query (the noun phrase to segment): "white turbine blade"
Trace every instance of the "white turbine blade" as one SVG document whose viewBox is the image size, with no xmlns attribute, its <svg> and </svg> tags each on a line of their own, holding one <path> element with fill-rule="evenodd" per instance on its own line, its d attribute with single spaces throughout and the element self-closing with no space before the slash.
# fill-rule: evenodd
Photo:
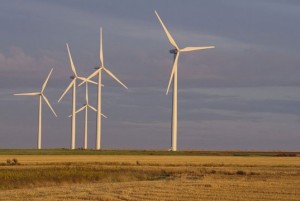
<svg viewBox="0 0 300 201">
<path fill-rule="evenodd" d="M 180 48 L 180 52 L 185 52 L 199 50 L 203 50 L 208 49 L 215 48 L 215 46 L 208 46 L 206 47 L 188 47 L 181 49 Z"/>
<path fill-rule="evenodd" d="M 80 86 L 88 81 L 85 81 L 88 80 L 92 81 L 90 79 L 97 75 L 97 73 L 98 73 L 100 69 L 98 69 L 90 75 L 86 78 L 85 77 L 86 80 L 84 80 L 77 86 Z M 97 83 L 96 82 L 96 84 L 97 84 Z"/>
<path fill-rule="evenodd" d="M 77 73 L 73 62 L 69 47 L 67 43 L 66 44 L 67 48 L 70 62 L 71 68 L 75 76 L 77 77 Z"/>
<path fill-rule="evenodd" d="M 161 19 L 156 11 L 155 12 L 155 13 L 161 24 L 168 38 L 170 43 L 178 50 L 179 48 L 176 43 L 175 41 L 165 26 Z"/>
<path fill-rule="evenodd" d="M 101 66 L 104 66 L 103 53 L 103 47 L 102 32 L 102 27 L 100 27 L 100 62 Z"/>
<path fill-rule="evenodd" d="M 179 56 L 180 53 L 178 52 L 175 59 L 172 70 L 168 85 L 166 93 L 166 96 L 168 94 L 171 83 L 172 82 L 175 70 L 177 67 L 178 60 Z"/>
<path fill-rule="evenodd" d="M 86 78 L 88 79 L 89 80 L 98 74 L 98 72 L 102 69 L 100 68 L 98 69 Z"/>
<path fill-rule="evenodd" d="M 125 88 L 128 89 L 125 84 L 123 84 L 115 75 L 114 76 L 112 72 L 107 69 L 103 67 L 103 70 L 115 80 Z"/>
<path fill-rule="evenodd" d="M 76 111 L 75 110 L 76 115 L 79 111 L 80 112 L 86 108 L 86 105 L 83 106 Z M 68 117 L 72 117 L 71 113 Z"/>
<path fill-rule="evenodd" d="M 44 91 L 48 81 L 50 77 L 53 70 L 53 68 L 52 68 L 49 74 L 48 75 L 48 76 L 43 84 L 41 92 L 42 91 L 43 92 Z"/>
<path fill-rule="evenodd" d="M 83 83 L 89 82 L 90 83 L 97 85 L 97 82 L 93 81 L 83 77 L 78 77 L 80 76 L 76 77 L 84 82 Z M 80 84 L 81 84 L 81 83 L 80 82 Z M 79 86 L 80 86 L 80 85 L 79 84 Z"/>
<path fill-rule="evenodd" d="M 75 79 L 69 84 L 69 85 L 59 99 L 58 102 L 62 101 L 61 100 L 71 87 L 73 86 Z"/>
<path fill-rule="evenodd" d="M 96 113 L 97 111 L 93 106 L 89 105 L 88 106 L 88 107 L 95 111 Z"/>
<path fill-rule="evenodd" d="M 12 95 L 21 96 L 34 96 L 42 94 L 39 92 L 31 92 L 29 93 L 22 93 L 14 94 Z"/>
<path fill-rule="evenodd" d="M 76 111 L 74 112 L 77 113 L 78 113 L 85 109 L 87 106 L 85 105 Z M 72 114 L 68 116 L 68 117 L 72 117 Z"/>
<path fill-rule="evenodd" d="M 86 105 L 94 111 L 97 112 L 96 108 L 92 107 L 94 106 L 88 105 Z M 101 113 L 101 117 L 102 116 L 105 118 L 107 118 L 107 116 Z"/>
<path fill-rule="evenodd" d="M 87 106 L 88 105 L 84 105 L 84 106 L 77 110 L 75 113 L 78 113 L 85 109 Z"/>
<path fill-rule="evenodd" d="M 49 101 L 46 96 L 45 96 L 42 94 L 41 94 L 44 100 L 47 104 L 55 116 L 57 117 L 57 115 L 51 105 Z"/>
<path fill-rule="evenodd" d="M 84 81 L 83 81 L 79 84 L 77 85 L 80 86 L 86 82 Z"/>
</svg>

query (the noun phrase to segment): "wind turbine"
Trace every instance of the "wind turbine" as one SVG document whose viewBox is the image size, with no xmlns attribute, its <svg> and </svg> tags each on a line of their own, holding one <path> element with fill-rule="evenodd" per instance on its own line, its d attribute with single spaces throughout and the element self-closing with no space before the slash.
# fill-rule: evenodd
<svg viewBox="0 0 300 201">
<path fill-rule="evenodd" d="M 166 94 L 167 96 L 172 81 L 173 79 L 173 87 L 172 114 L 172 123 L 171 148 L 172 152 L 177 150 L 177 87 L 178 83 L 177 72 L 177 65 L 180 53 L 183 52 L 188 52 L 197 50 L 201 50 L 214 48 L 214 46 L 198 47 L 191 47 L 179 48 L 175 41 L 169 32 L 164 24 L 156 11 L 155 12 L 155 13 L 163 28 L 167 36 L 169 41 L 171 44 L 175 49 L 171 49 L 169 52 L 174 55 L 174 61 L 172 70 L 167 89 Z"/>
<path fill-rule="evenodd" d="M 21 93 L 15 94 L 13 95 L 20 96 L 39 96 L 39 109 L 38 126 L 38 136 L 37 145 L 38 149 L 41 149 L 42 133 L 42 100 L 44 100 L 47 104 L 55 116 L 57 117 L 57 115 L 51 105 L 48 99 L 43 93 L 46 87 L 48 81 L 53 70 L 53 68 L 52 68 L 48 76 L 42 86 L 42 88 L 40 92 Z"/>
<path fill-rule="evenodd" d="M 96 84 L 98 83 L 91 81 L 83 77 L 78 76 L 76 70 L 75 66 L 73 62 L 72 58 L 68 44 L 66 44 L 68 52 L 70 63 L 73 74 L 70 78 L 72 80 L 64 92 L 59 99 L 58 102 L 60 102 L 65 95 L 70 89 L 72 87 L 73 87 L 72 102 L 72 116 L 71 135 L 71 149 L 75 149 L 75 141 L 76 123 L 76 86 L 77 88 L 76 83 L 77 79 L 84 80 L 82 81 L 90 82 Z"/>
<path fill-rule="evenodd" d="M 75 112 L 76 114 L 84 110 L 85 108 L 85 125 L 84 129 L 85 127 L 84 143 L 84 149 L 87 149 L 87 144 L 88 128 L 88 110 L 89 108 L 95 111 L 96 113 L 97 111 L 94 107 L 89 104 L 89 97 L 88 92 L 89 94 L 88 87 L 88 82 L 85 82 L 86 86 L 85 92 L 86 96 L 86 103 L 79 109 Z M 103 117 L 108 118 L 105 115 L 101 114 Z M 73 115 L 68 116 L 70 117 Z"/>
<path fill-rule="evenodd" d="M 96 141 L 96 149 L 99 150 L 101 149 L 101 92 L 102 74 L 102 70 L 105 72 L 112 78 L 120 84 L 125 88 L 128 89 L 115 75 L 104 66 L 103 53 L 102 31 L 102 26 L 100 29 L 100 62 L 99 67 L 95 67 L 96 71 L 90 75 L 87 79 L 89 80 L 95 76 L 98 75 L 98 87 L 97 110 L 97 122 Z M 80 85 L 84 83 L 83 81 Z"/>
</svg>

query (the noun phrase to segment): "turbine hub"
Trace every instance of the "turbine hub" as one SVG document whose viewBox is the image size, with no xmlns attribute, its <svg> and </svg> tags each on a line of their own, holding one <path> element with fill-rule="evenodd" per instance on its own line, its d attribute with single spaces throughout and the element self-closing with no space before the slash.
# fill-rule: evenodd
<svg viewBox="0 0 300 201">
<path fill-rule="evenodd" d="M 71 78 L 69 79 L 75 79 L 75 76 L 73 75 L 69 77 Z"/>
<path fill-rule="evenodd" d="M 176 49 L 172 49 L 168 51 L 172 54 L 177 54 L 178 52 L 178 50 Z"/>
</svg>

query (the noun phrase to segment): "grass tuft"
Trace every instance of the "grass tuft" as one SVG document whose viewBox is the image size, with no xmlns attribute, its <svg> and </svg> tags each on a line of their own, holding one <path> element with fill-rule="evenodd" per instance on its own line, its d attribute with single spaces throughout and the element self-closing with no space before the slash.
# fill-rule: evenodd
<svg viewBox="0 0 300 201">
<path fill-rule="evenodd" d="M 14 159 L 8 159 L 7 158 L 6 163 L 1 163 L 1 165 L 6 165 L 11 166 L 20 165 L 20 164 L 16 158 L 12 158 Z"/>
</svg>

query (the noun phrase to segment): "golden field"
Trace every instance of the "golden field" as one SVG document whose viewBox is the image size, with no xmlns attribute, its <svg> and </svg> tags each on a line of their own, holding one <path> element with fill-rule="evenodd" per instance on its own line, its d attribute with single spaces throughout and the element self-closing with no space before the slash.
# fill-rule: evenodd
<svg viewBox="0 0 300 201">
<path fill-rule="evenodd" d="M 240 156 L 202 156 L 150 155 L 0 155 L 0 163 L 3 162 L 0 168 L 0 200 L 120 200 L 221 200 L 235 200 L 239 201 L 272 200 L 284 201 L 289 200 L 300 200 L 300 157 Z M 17 159 L 20 165 L 5 165 L 6 159 Z"/>
</svg>

